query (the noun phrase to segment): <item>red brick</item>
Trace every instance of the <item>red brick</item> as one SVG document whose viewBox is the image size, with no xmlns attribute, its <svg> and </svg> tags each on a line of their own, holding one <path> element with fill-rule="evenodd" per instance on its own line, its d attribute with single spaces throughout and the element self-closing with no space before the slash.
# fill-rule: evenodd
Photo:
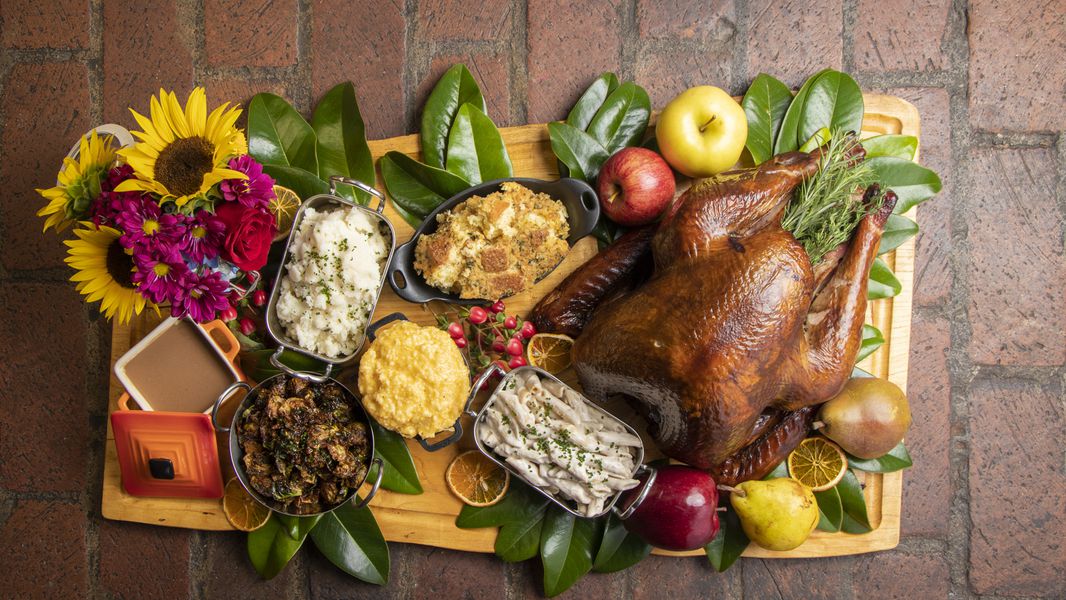
<svg viewBox="0 0 1066 600">
<path fill-rule="evenodd" d="M 482 40 L 487 41 L 511 38 L 512 30 L 510 19 L 513 9 L 512 2 L 497 0 L 479 3 L 474 10 L 471 4 L 463 0 L 421 0 L 418 4 L 417 12 L 419 33 L 429 39 L 436 40 L 451 39 Z"/>
<path fill-rule="evenodd" d="M 410 595 L 414 598 L 502 598 L 506 596 L 506 576 L 507 564 L 492 554 L 469 553 L 413 545 L 404 547 L 406 569 L 403 578 L 410 589 Z M 393 585 L 399 583 L 400 579 L 390 579 Z"/>
<path fill-rule="evenodd" d="M 207 62 L 210 66 L 284 66 L 294 64 L 297 58 L 296 40 L 297 18 L 297 0 L 208 0 L 205 5 L 205 47 Z"/>
<path fill-rule="evenodd" d="M 742 585 L 739 568 L 732 568 L 724 573 L 718 574 L 704 557 L 672 557 L 650 556 L 628 570 L 633 585 L 632 590 L 632 600 L 662 600 L 666 598 L 739 598 Z"/>
<path fill-rule="evenodd" d="M 20 500 L 15 503 L 12 513 L 0 528 L 0 553 L 4 558 L 4 568 L 0 570 L 0 588 L 5 596 L 11 598 L 83 598 L 89 596 L 88 566 L 85 535 L 87 518 L 81 506 L 55 501 Z"/>
<path fill-rule="evenodd" d="M 309 540 L 280 574 L 269 580 L 261 579 L 250 562 L 247 553 L 247 534 L 235 532 L 227 533 L 211 533 L 206 538 L 207 543 L 206 556 L 203 563 L 208 571 L 204 577 L 204 598 L 290 598 L 294 596 L 296 586 L 303 586 L 305 581 L 300 554 L 313 552 L 312 544 Z"/>
<path fill-rule="evenodd" d="M 135 123 L 127 108 L 132 107 L 142 114 L 148 114 L 150 96 L 159 92 L 160 86 L 176 93 L 183 102 L 193 84 L 193 62 L 191 26 L 184 26 L 179 18 L 176 0 L 162 0 L 150 3 L 133 0 L 110 0 L 104 4 L 103 65 L 104 72 L 103 91 L 103 112 L 105 121 L 121 123 L 133 127 Z"/>
<path fill-rule="evenodd" d="M 0 207 L 3 225 L 2 253 L 4 266 L 9 270 L 61 267 L 66 248 L 61 241 L 69 232 L 57 236 L 52 229 L 42 235 L 43 220 L 35 213 L 48 202 L 33 190 L 53 187 L 63 158 L 84 132 L 90 128 L 89 113 L 88 72 L 81 63 L 14 64 L 7 81 L 2 101 L 5 118 L 3 130 L 3 158 L 0 162 L 0 184 L 6 192 Z"/>
<path fill-rule="evenodd" d="M 621 67 L 621 39 L 618 24 L 621 19 L 621 4 L 591 8 L 585 3 L 575 0 L 531 0 L 528 5 L 528 81 L 527 118 L 530 123 L 540 123 L 563 118 L 587 86 L 604 71 L 620 72 Z"/>
<path fill-rule="evenodd" d="M 953 246 L 951 232 L 951 217 L 953 209 L 953 181 L 952 172 L 954 161 L 951 143 L 950 110 L 948 94 L 943 88 L 895 88 L 887 92 L 910 101 L 919 110 L 921 121 L 920 150 L 919 157 L 921 164 L 939 173 L 943 186 L 942 191 L 917 209 L 917 219 L 920 229 L 916 242 L 915 278 L 914 283 L 914 303 L 918 306 L 931 306 L 944 304 L 948 300 L 952 287 L 953 275 L 951 265 Z M 912 212 L 908 217 L 915 218 Z"/>
<path fill-rule="evenodd" d="M 446 70 L 456 63 L 465 64 L 479 85 L 485 98 L 489 115 L 499 127 L 515 124 L 510 117 L 511 88 L 510 81 L 509 58 L 506 52 L 490 51 L 440 55 L 434 56 L 429 72 L 422 80 L 417 91 L 415 103 L 416 114 L 420 116 L 426 99 L 432 89 Z"/>
<path fill-rule="evenodd" d="M 1063 441 L 1066 437 L 1063 395 L 1060 385 L 1046 386 L 1015 380 L 995 380 L 975 383 L 971 388 L 969 485 L 970 491 L 970 581 L 975 593 L 1013 596 L 1066 597 L 1066 552 L 1063 545 L 1066 538 L 1066 474 L 1063 470 Z"/>
<path fill-rule="evenodd" d="M 906 436 L 906 444 L 914 462 L 913 466 L 905 471 L 902 522 L 903 533 L 933 537 L 946 536 L 953 491 L 950 475 L 950 404 L 951 386 L 947 364 L 947 355 L 951 345 L 950 322 L 942 317 L 928 317 L 919 312 L 914 315 L 911 326 L 910 354 L 907 392 L 912 415 L 912 425 Z"/>
<path fill-rule="evenodd" d="M 1037 366 L 1062 365 L 1066 359 L 1066 301 L 1061 290 L 1066 278 L 1066 261 L 1063 257 L 1063 224 L 1055 198 L 1057 160 L 1054 151 L 1049 149 L 979 149 L 972 151 L 968 166 L 968 176 L 972 190 L 984 190 L 972 204 L 967 237 L 971 250 L 969 315 L 973 329 L 968 351 L 975 363 Z"/>
<path fill-rule="evenodd" d="M 1062 59 L 1066 54 L 1066 21 L 1061 0 L 1045 0 L 1038 2 L 1001 2 L 997 0 L 976 0 L 969 4 L 968 25 L 970 60 L 969 79 L 969 115 L 971 125 L 976 129 L 995 132 L 1010 131 L 1060 131 L 1066 128 L 1066 113 L 1062 109 L 1066 77 L 1066 68 Z"/>
<path fill-rule="evenodd" d="M 771 560 L 759 559 L 743 559 L 743 574 L 744 590 L 743 597 L 764 600 L 789 600 L 795 598 L 810 600 L 851 598 L 850 574 L 856 559 L 855 557 L 836 557 L 816 560 L 802 559 Z"/>
<path fill-rule="evenodd" d="M 724 42 L 730 40 L 736 34 L 734 2 L 726 0 L 716 0 L 709 2 L 698 0 L 671 0 L 667 1 L 647 0 L 638 0 L 637 7 L 638 34 L 643 38 L 687 39 Z"/>
<path fill-rule="evenodd" d="M 951 3 L 947 0 L 860 0 L 858 6 L 858 17 L 853 30 L 854 45 L 853 58 L 856 70 L 882 72 L 901 71 L 935 71 L 945 68 L 947 59 L 942 49 L 942 42 L 947 36 L 948 15 Z"/>
<path fill-rule="evenodd" d="M 654 108 L 659 110 L 674 97 L 690 87 L 698 85 L 711 85 L 729 90 L 731 67 L 731 54 L 725 50 L 710 50 L 699 47 L 667 47 L 659 51 L 642 53 L 637 57 L 635 80 L 647 90 Z"/>
<path fill-rule="evenodd" d="M 865 600 L 910 600 L 916 598 L 941 599 L 949 597 L 950 585 L 950 576 L 949 567 L 942 555 L 909 555 L 899 551 L 888 552 L 865 555 L 856 567 L 854 582 L 857 597 L 861 597 Z"/>
<path fill-rule="evenodd" d="M 375 139 L 405 134 L 404 87 L 405 23 L 401 2 L 376 3 L 366 2 L 353 3 L 346 0 L 313 0 L 312 5 L 312 91 L 314 101 L 338 83 L 349 80 L 354 82 L 368 138 Z M 352 23 L 368 25 L 353 32 Z"/>
<path fill-rule="evenodd" d="M 13 491 L 36 492 L 80 492 L 85 489 L 90 437 L 85 395 L 86 367 L 86 328 L 85 311 L 72 285 L 15 283 L 5 282 L 0 289 L 0 339 L 4 340 L 0 364 L 0 389 L 5 390 L 5 409 L 0 412 L 0 487 Z"/>
<path fill-rule="evenodd" d="M 115 598 L 129 599 L 152 598 L 179 598 L 189 595 L 189 549 L 192 532 L 188 530 L 103 520 L 98 530 L 100 570 L 98 580 L 100 586 Z"/>
<path fill-rule="evenodd" d="M 822 3 L 812 3 L 801 0 L 758 0 L 749 6 L 749 33 L 747 37 L 748 76 L 753 77 L 762 71 L 770 74 L 791 86 L 798 87 L 811 75 L 824 68 L 842 68 L 842 0 L 833 0 Z"/>
<path fill-rule="evenodd" d="M 89 3 L 77 0 L 56 0 L 49 2 L 41 2 L 37 0 L 5 0 L 0 5 L 0 20 L 3 24 L 1 35 L 3 47 L 16 48 L 79 48 L 88 46 Z"/>
</svg>

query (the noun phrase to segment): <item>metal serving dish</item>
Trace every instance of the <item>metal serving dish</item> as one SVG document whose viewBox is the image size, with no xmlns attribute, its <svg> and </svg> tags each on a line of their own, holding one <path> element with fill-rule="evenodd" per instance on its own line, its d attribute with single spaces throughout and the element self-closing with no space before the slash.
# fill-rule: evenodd
<svg viewBox="0 0 1066 600">
<path fill-rule="evenodd" d="M 330 378 L 323 379 L 303 373 L 279 373 L 254 386 L 245 382 L 236 382 L 224 391 L 216 400 L 211 410 L 211 423 L 218 432 L 228 433 L 228 448 L 232 466 L 243 488 L 258 502 L 269 509 L 284 515 L 296 517 L 311 517 L 331 512 L 350 501 L 366 481 L 373 467 L 378 466 L 376 478 L 365 498 L 359 501 L 355 508 L 362 508 L 368 505 L 379 489 L 385 468 L 382 459 L 375 456 L 375 440 L 369 417 L 358 396 L 354 394 L 345 386 L 339 382 Z M 332 383 L 340 386 L 356 413 L 357 418 L 366 425 L 369 443 L 367 467 L 367 472 L 360 484 L 352 488 L 347 496 L 333 507 L 318 513 L 298 514 L 288 513 L 275 507 L 275 501 L 262 495 L 252 487 L 242 461 L 244 453 L 239 441 L 238 426 L 241 415 L 261 390 L 267 389 L 277 378 L 299 377 L 310 381 L 315 384 Z M 229 426 L 223 426 L 218 423 L 218 411 L 222 403 L 239 389 L 245 390 L 246 394 L 237 408 Z"/>
<path fill-rule="evenodd" d="M 514 476 L 574 516 L 582 518 L 597 518 L 613 510 L 620 497 L 627 491 L 617 492 L 606 502 L 602 511 L 593 515 L 586 515 L 575 510 L 576 503 L 553 494 L 549 490 L 535 484 L 527 479 L 484 443 L 478 434 L 479 428 L 484 420 L 488 409 L 496 399 L 497 394 L 512 380 L 517 373 L 532 371 L 538 374 L 541 378 L 553 380 L 559 384 L 578 393 L 590 408 L 599 412 L 619 424 L 629 433 L 640 439 L 639 433 L 631 426 L 588 399 L 582 394 L 543 369 L 530 366 L 525 366 L 514 369 L 507 373 L 493 390 L 489 398 L 479 411 L 466 413 L 475 419 L 472 427 L 474 441 L 479 451 Z M 635 478 L 647 470 L 644 466 L 644 444 L 636 448 L 634 467 L 630 477 Z M 485 381 L 495 373 L 504 373 L 497 365 L 493 365 L 478 378 L 474 384 L 470 400 Z M 639 504 L 639 499 L 618 514 L 623 518 L 628 517 L 632 507 Z M 644 496 L 650 488 L 654 471 L 652 471 L 641 495 Z"/>
<path fill-rule="evenodd" d="M 417 229 L 410 240 L 397 248 L 390 266 L 387 280 L 397 295 L 410 302 L 423 303 L 433 300 L 439 300 L 455 304 L 468 305 L 478 304 L 498 299 L 462 299 L 458 295 L 430 286 L 414 267 L 415 248 L 421 236 L 434 233 L 438 228 L 437 215 L 450 210 L 464 201 L 474 196 L 483 196 L 499 191 L 503 182 L 517 182 L 537 193 L 544 193 L 563 203 L 566 209 L 569 228 L 568 243 L 572 248 L 575 243 L 590 234 L 597 224 L 600 213 L 599 201 L 594 190 L 586 183 L 577 179 L 567 178 L 551 181 L 528 178 L 506 178 L 486 182 L 470 188 L 448 199 L 430 213 Z"/>
<path fill-rule="evenodd" d="M 313 196 L 302 203 L 295 216 L 265 313 L 265 320 L 269 334 L 279 345 L 277 351 L 271 356 L 270 361 L 275 367 L 291 374 L 291 370 L 280 362 L 280 355 L 287 349 L 304 354 L 327 364 L 327 369 L 322 378 L 313 381 L 320 382 L 328 378 L 334 365 L 347 362 L 356 356 L 365 342 L 367 329 L 378 302 L 390 264 L 394 258 L 396 237 L 393 226 L 383 214 L 385 199 L 384 195 L 374 188 L 356 180 L 333 175 L 330 179 L 330 193 Z M 361 211 L 378 222 L 381 231 L 388 239 L 389 251 L 382 268 L 381 279 L 372 304 L 367 315 L 367 325 L 353 352 L 347 355 L 338 357 L 325 356 L 300 346 L 286 334 L 285 329 L 279 322 L 276 311 L 276 305 L 280 296 L 281 280 L 285 275 L 291 246 L 296 236 L 307 208 L 319 209 L 330 206 Z M 377 199 L 377 206 L 373 210 L 336 195 L 337 182 L 350 185 L 370 194 Z"/>
</svg>

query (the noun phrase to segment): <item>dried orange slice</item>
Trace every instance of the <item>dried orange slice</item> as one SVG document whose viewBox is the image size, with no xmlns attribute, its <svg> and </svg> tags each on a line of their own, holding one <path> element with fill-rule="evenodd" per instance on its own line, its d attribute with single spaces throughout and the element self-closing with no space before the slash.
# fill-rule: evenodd
<svg viewBox="0 0 1066 600">
<path fill-rule="evenodd" d="M 507 492 L 509 485 L 509 473 L 484 455 L 477 451 L 467 451 L 456 457 L 448 466 L 445 476 L 449 489 L 465 503 L 471 506 L 480 507 L 490 506 L 500 501 Z"/>
<path fill-rule="evenodd" d="M 276 184 L 273 188 L 276 198 L 271 200 L 268 206 L 270 213 L 275 216 L 277 223 L 277 232 L 273 240 L 278 241 L 286 238 L 291 230 L 295 214 L 301 203 L 299 196 L 292 190 Z"/>
<path fill-rule="evenodd" d="M 827 490 L 837 485 L 844 476 L 847 469 L 847 460 L 846 456 L 839 446 L 823 437 L 817 436 L 804 439 L 796 449 L 791 452 L 787 460 L 788 469 L 791 476 L 816 492 Z"/>
<path fill-rule="evenodd" d="M 224 514 L 229 522 L 238 530 L 248 532 L 256 530 L 266 524 L 270 517 L 271 511 L 257 501 L 243 488 L 238 479 L 234 477 L 227 482 L 222 502 Z"/>
<path fill-rule="evenodd" d="M 528 363 L 532 366 L 538 367 L 553 374 L 560 372 L 571 366 L 572 362 L 571 355 L 574 340 L 568 336 L 562 334 L 540 333 L 534 335 L 529 341 L 527 349 Z"/>
</svg>

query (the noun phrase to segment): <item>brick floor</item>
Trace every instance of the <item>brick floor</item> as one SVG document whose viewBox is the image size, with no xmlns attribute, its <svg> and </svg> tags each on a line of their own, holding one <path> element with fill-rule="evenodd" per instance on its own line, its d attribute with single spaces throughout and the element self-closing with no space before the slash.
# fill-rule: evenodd
<svg viewBox="0 0 1066 600">
<path fill-rule="evenodd" d="M 944 179 L 943 194 L 920 211 L 909 376 L 915 422 L 907 438 L 917 465 L 905 475 L 901 546 L 883 554 L 818 560 L 742 560 L 726 574 L 715 574 L 704 559 L 652 558 L 624 574 L 588 576 L 567 598 L 1066 598 L 1064 395 L 1066 380 L 1066 264 L 1065 18 L 1062 0 L 1006 2 L 991 0 L 836 0 L 814 3 L 797 0 L 610 0 L 494 0 L 474 5 L 453 0 L 180 0 L 138 1 L 4 0 L 0 5 L 0 284 L 0 389 L 6 390 L 0 428 L 0 597 L 196 598 L 539 597 L 541 572 L 537 564 L 508 565 L 490 557 L 392 543 L 392 582 L 384 589 L 352 581 L 308 547 L 274 581 L 262 582 L 250 567 L 243 535 L 188 532 L 101 520 L 99 491 L 105 420 L 108 328 L 72 289 L 55 236 L 40 236 L 35 187 L 48 187 L 61 158 L 82 131 L 100 122 L 132 123 L 127 106 L 147 111 L 148 97 L 162 86 L 184 95 L 193 85 L 206 85 L 213 103 L 226 99 L 245 104 L 257 90 L 286 95 L 303 111 L 340 80 L 354 81 L 370 138 L 415 132 L 426 93 L 448 64 L 464 60 L 479 79 L 496 122 L 514 124 L 560 119 L 592 78 L 609 69 L 646 86 L 657 108 L 687 86 L 708 83 L 739 93 L 762 70 L 795 85 L 823 66 L 850 70 L 867 90 L 898 95 L 914 103 L 922 114 L 922 159 Z"/>
</svg>

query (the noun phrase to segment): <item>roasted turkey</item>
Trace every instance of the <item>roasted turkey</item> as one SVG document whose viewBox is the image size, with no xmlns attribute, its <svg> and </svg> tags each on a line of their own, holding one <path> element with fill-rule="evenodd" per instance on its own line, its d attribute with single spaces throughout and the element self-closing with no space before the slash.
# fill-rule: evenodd
<svg viewBox="0 0 1066 600">
<path fill-rule="evenodd" d="M 880 207 L 863 217 L 850 240 L 814 267 L 802 245 L 781 226 L 781 218 L 796 186 L 819 170 L 820 151 L 784 153 L 755 168 L 738 170 L 697 182 L 681 196 L 654 232 L 636 229 L 620 242 L 630 255 L 612 263 L 595 259 L 574 273 L 534 309 L 532 317 L 540 329 L 579 333 L 573 351 L 574 364 L 586 394 L 599 401 L 620 394 L 638 405 L 661 451 L 670 457 L 713 472 L 742 456 L 745 447 L 772 440 L 793 445 L 805 436 L 809 407 L 833 397 L 850 377 L 859 348 L 866 307 L 867 277 L 895 198 L 889 192 Z M 640 263 L 633 258 L 643 243 L 653 258 L 651 276 L 625 293 L 617 293 L 619 284 L 634 285 L 629 268 Z M 801 429 L 787 434 L 774 429 L 790 424 Z M 871 200 L 879 195 L 873 188 L 865 196 Z"/>
</svg>

